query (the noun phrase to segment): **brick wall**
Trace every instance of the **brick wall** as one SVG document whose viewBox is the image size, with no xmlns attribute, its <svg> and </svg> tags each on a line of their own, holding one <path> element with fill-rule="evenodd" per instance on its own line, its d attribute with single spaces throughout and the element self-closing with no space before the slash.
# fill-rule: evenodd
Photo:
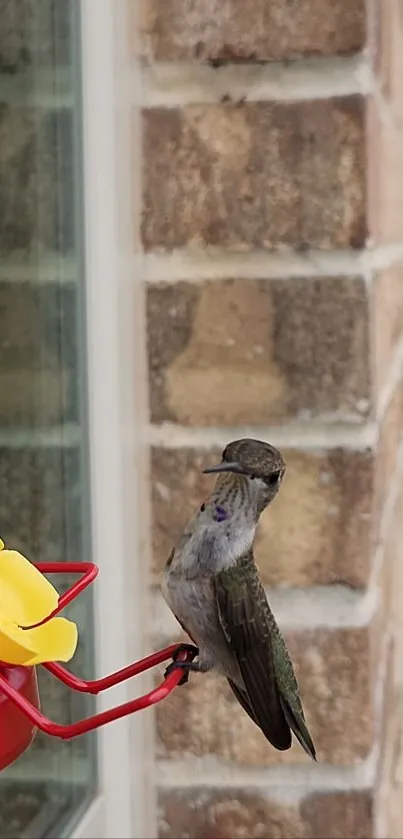
<svg viewBox="0 0 403 839">
<path fill-rule="evenodd" d="M 256 554 L 273 608 L 286 634 L 296 665 L 307 716 L 320 757 L 313 766 L 298 747 L 284 754 L 273 751 L 221 683 L 212 676 L 194 677 L 156 712 L 160 837 L 341 837 L 349 839 L 403 835 L 403 633 L 401 599 L 403 595 L 403 501 L 401 432 L 403 420 L 403 4 L 398 0 L 335 0 L 143 0 L 143 223 L 148 324 L 153 528 L 154 644 L 180 637 L 157 592 L 159 572 L 184 523 L 212 485 L 200 472 L 230 439 L 250 435 L 268 440 L 283 451 L 289 468 L 279 497 L 262 519 Z"/>
</svg>

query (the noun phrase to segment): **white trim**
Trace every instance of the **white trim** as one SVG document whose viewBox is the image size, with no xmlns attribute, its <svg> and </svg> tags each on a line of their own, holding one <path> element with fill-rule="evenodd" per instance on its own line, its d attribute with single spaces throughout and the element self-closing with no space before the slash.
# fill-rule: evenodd
<svg viewBox="0 0 403 839">
<path fill-rule="evenodd" d="M 104 830 L 105 820 L 105 807 L 104 796 L 100 794 L 92 803 L 71 835 L 70 839 L 86 839 L 90 837 L 101 837 L 105 836 Z"/>
<path fill-rule="evenodd" d="M 122 38 L 120 17 L 126 5 L 115 0 L 82 0 L 82 44 L 85 219 L 89 396 L 93 535 L 93 554 L 101 572 L 95 587 L 99 674 L 109 673 L 143 654 L 142 634 L 143 630 L 141 585 L 136 537 L 138 509 L 135 415 L 138 407 L 135 403 L 134 347 L 130 321 L 133 304 L 131 289 L 124 270 L 125 240 L 122 236 L 120 204 L 127 199 L 127 211 L 131 205 L 121 177 L 124 166 L 126 185 L 130 171 L 129 157 L 121 162 L 129 143 L 121 143 L 122 116 L 120 94 L 122 83 L 120 62 L 126 38 Z M 92 806 L 74 835 L 124 839 L 146 835 L 142 757 L 145 753 L 144 722 L 139 714 L 107 726 L 98 732 L 101 804 Z M 103 708 L 125 701 L 142 688 L 137 678 L 136 683 L 117 687 L 100 698 L 99 705 Z M 123 134 L 128 133 L 128 122 L 125 118 Z"/>
</svg>

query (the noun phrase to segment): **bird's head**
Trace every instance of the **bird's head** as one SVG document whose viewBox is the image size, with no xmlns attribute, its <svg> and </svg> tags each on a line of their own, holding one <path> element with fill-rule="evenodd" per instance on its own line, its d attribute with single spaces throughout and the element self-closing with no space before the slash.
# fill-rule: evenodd
<svg viewBox="0 0 403 839">
<path fill-rule="evenodd" d="M 273 499 L 279 490 L 286 466 L 282 456 L 276 448 L 265 442 L 252 439 L 241 439 L 228 444 L 222 454 L 222 460 L 220 464 L 204 469 L 204 473 L 225 473 L 232 476 L 234 480 L 239 479 L 243 482 L 247 479 L 248 489 L 248 495 L 255 500 L 259 511 L 263 510 Z"/>
</svg>

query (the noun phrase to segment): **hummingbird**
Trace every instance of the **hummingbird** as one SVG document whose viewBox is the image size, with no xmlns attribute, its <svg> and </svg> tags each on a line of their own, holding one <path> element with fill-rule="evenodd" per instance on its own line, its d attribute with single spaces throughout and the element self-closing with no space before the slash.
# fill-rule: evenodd
<svg viewBox="0 0 403 839">
<path fill-rule="evenodd" d="M 180 684 L 187 682 L 190 671 L 203 673 L 213 670 L 224 676 L 240 705 L 276 749 L 285 751 L 292 746 L 292 731 L 305 751 L 316 761 L 315 748 L 307 726 L 292 663 L 284 640 L 268 602 L 254 559 L 253 544 L 260 515 L 275 497 L 280 487 L 286 468 L 282 455 L 275 447 L 259 440 L 241 439 L 228 444 L 223 452 L 221 464 L 207 468 L 202 472 L 218 474 L 212 493 L 188 523 L 178 544 L 172 551 L 166 563 L 162 583 L 162 595 L 181 626 L 193 643 L 180 645 L 164 675 L 179 667 L 184 672 Z M 179 651 L 188 650 L 193 660 L 178 660 Z"/>
</svg>

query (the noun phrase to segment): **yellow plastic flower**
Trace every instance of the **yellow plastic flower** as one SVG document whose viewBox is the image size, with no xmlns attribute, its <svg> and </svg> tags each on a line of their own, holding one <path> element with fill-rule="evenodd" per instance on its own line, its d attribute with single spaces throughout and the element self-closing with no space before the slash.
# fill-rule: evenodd
<svg viewBox="0 0 403 839">
<path fill-rule="evenodd" d="M 4 549 L 4 544 L 0 538 L 0 661 L 10 664 L 30 666 L 52 661 L 69 661 L 75 653 L 78 636 L 76 624 L 64 618 L 54 617 L 39 626 L 37 624 L 49 617 L 57 607 L 60 596 L 51 584 L 26 558 L 16 551 Z"/>
</svg>

